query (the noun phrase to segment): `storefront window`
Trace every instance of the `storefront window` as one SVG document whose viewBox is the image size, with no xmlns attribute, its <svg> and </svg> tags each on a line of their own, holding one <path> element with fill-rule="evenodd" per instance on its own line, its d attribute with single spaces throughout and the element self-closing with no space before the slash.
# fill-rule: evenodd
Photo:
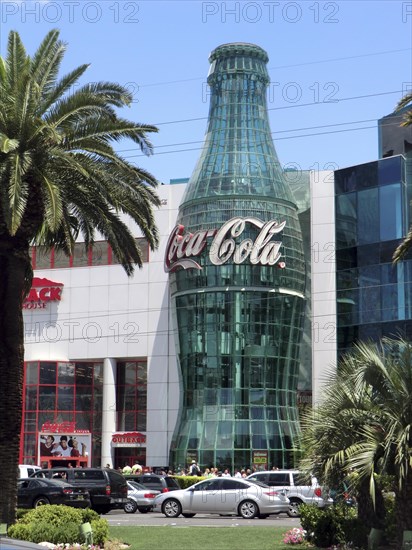
<svg viewBox="0 0 412 550">
<path fill-rule="evenodd" d="M 56 362 L 40 362 L 39 366 L 40 380 L 40 384 L 56 384 Z"/>
<path fill-rule="evenodd" d="M 57 407 L 59 411 L 72 411 L 74 407 L 74 386 L 58 386 L 58 394 Z"/>
<path fill-rule="evenodd" d="M 75 370 L 75 366 L 74 363 L 59 363 L 58 366 L 58 382 L 61 384 L 73 384 Z"/>
<path fill-rule="evenodd" d="M 69 363 L 45 361 L 36 362 L 32 361 L 25 365 L 24 397 L 23 408 L 23 429 L 20 456 L 21 463 L 37 463 L 37 435 L 45 423 L 53 423 L 74 422 L 77 430 L 89 430 L 92 434 L 92 447 L 91 451 L 92 465 L 96 466 L 100 464 L 100 452 L 99 443 L 101 436 L 102 398 L 102 363 L 89 363 L 73 362 Z"/>
<path fill-rule="evenodd" d="M 146 431 L 147 390 L 147 361 L 135 361 L 119 362 L 117 363 L 117 372 L 116 401 L 118 414 L 117 415 L 117 430 L 122 431 Z"/>
</svg>

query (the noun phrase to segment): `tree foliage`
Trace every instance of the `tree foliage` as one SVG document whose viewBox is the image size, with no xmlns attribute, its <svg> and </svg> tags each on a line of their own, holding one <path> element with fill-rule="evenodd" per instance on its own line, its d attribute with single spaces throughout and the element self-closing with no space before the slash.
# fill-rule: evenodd
<svg viewBox="0 0 412 550">
<path fill-rule="evenodd" d="M 377 474 L 392 474 L 395 478 L 395 490 L 399 515 L 399 526 L 404 529 L 412 529 L 412 501 L 410 497 L 412 474 L 411 454 L 412 444 L 412 345 L 402 339 L 385 339 L 380 343 L 360 343 L 339 362 L 336 372 L 332 373 L 325 388 L 322 402 L 312 413 L 308 413 L 303 422 L 303 443 L 307 456 L 302 462 L 302 468 L 312 471 L 332 484 L 338 483 L 351 472 L 356 471 L 358 487 L 361 491 L 366 487 L 376 508 L 378 495 Z"/>
<path fill-rule="evenodd" d="M 66 46 L 59 38 L 59 32 L 53 29 L 46 36 L 33 56 L 28 55 L 17 32 L 10 32 L 6 57 L 0 59 L 0 382 L 0 459 L 2 466 L 0 473 L 0 522 L 10 524 L 14 521 L 17 491 L 16 482 L 20 442 L 24 349 L 22 302 L 30 287 L 33 276 L 29 252 L 31 244 L 45 245 L 72 254 L 75 241 L 80 235 L 87 250 L 98 237 L 108 241 L 115 255 L 129 275 L 142 263 L 141 252 L 129 227 L 129 221 L 137 225 L 153 251 L 158 245 L 158 233 L 155 223 L 153 209 L 161 204 L 156 192 L 157 181 L 150 173 L 130 163 L 115 150 L 115 145 L 123 139 L 131 140 L 143 153 L 152 154 L 153 147 L 147 135 L 158 130 L 154 126 L 132 122 L 119 116 L 118 109 L 130 105 L 133 96 L 123 87 L 113 82 L 100 82 L 75 86 L 89 66 L 84 63 L 61 78 L 59 73 Z"/>
</svg>

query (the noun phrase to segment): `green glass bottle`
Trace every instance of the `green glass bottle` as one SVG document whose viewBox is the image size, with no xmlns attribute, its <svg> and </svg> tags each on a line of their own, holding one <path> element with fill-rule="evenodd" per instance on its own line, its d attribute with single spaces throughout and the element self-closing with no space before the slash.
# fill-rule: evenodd
<svg viewBox="0 0 412 550">
<path fill-rule="evenodd" d="M 266 93 L 269 79 L 266 67 L 268 57 L 265 51 L 253 44 L 234 43 L 220 46 L 211 53 L 208 81 L 211 91 L 209 116 L 204 146 L 180 206 L 177 225 L 169 238 L 165 259 L 165 268 L 170 274 L 170 290 L 182 387 L 180 414 L 171 445 L 170 466 L 176 468 L 187 467 L 193 459 L 203 468 L 212 466 L 232 470 L 257 465 L 261 467 L 289 467 L 293 465 L 298 430 L 297 386 L 305 278 L 302 237 L 295 203 L 280 166 L 272 140 L 267 112 Z"/>
</svg>

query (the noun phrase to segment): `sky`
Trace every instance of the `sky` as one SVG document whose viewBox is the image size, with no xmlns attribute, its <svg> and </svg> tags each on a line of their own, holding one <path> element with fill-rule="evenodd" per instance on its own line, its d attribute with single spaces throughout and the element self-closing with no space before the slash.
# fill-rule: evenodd
<svg viewBox="0 0 412 550">
<path fill-rule="evenodd" d="M 155 124 L 160 132 L 151 136 L 155 151 L 151 157 L 145 157 L 132 142 L 122 142 L 116 149 L 126 158 L 149 171 L 161 182 L 190 176 L 201 151 L 209 106 L 207 79 L 210 52 L 220 44 L 234 42 L 249 42 L 261 46 L 269 55 L 268 69 L 271 80 L 268 90 L 268 112 L 275 145 L 281 165 L 296 169 L 337 169 L 378 159 L 377 120 L 394 110 L 400 98 L 412 89 L 412 1 L 312 1 L 234 1 L 68 0 L 12 1 L 0 0 L 0 53 L 5 57 L 9 30 L 18 30 L 29 55 L 33 54 L 48 30 L 58 28 L 67 46 L 61 76 L 84 63 L 91 64 L 80 82 L 112 81 L 122 84 L 133 93 L 133 104 L 118 114 L 137 122 Z"/>
</svg>

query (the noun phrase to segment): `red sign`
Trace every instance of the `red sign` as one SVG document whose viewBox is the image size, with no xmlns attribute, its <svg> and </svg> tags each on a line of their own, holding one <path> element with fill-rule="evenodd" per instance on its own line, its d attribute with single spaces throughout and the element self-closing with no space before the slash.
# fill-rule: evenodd
<svg viewBox="0 0 412 550">
<path fill-rule="evenodd" d="M 124 433 L 114 433 L 112 436 L 112 445 L 115 447 L 132 447 L 144 444 L 146 443 L 146 434 L 138 432 L 128 432 Z"/>
<path fill-rule="evenodd" d="M 23 303 L 23 309 L 45 309 L 48 302 L 57 302 L 61 300 L 61 294 L 64 286 L 62 283 L 58 283 L 45 278 L 33 277 L 32 286 L 28 294 Z"/>
<path fill-rule="evenodd" d="M 59 423 L 49 422 L 42 424 L 41 431 L 44 432 L 48 432 L 63 433 L 67 432 L 84 433 L 89 433 L 89 430 L 77 430 L 75 422 L 70 422 L 68 421 Z"/>
</svg>

